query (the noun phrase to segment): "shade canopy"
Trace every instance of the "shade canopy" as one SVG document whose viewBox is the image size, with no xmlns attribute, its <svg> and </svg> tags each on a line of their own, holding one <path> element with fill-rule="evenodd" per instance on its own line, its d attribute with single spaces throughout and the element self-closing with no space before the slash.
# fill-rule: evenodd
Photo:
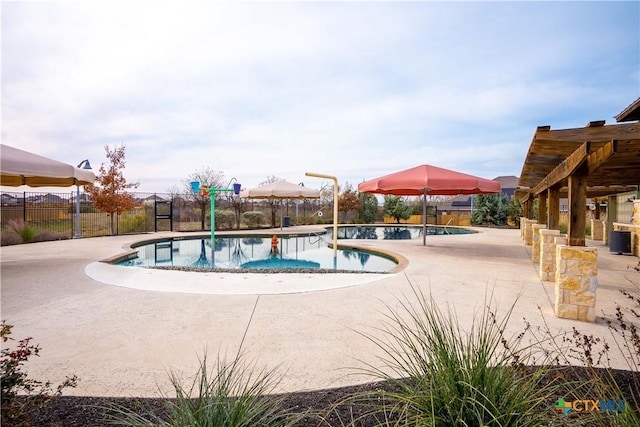
<svg viewBox="0 0 640 427">
<path fill-rule="evenodd" d="M 284 180 L 280 180 L 263 185 L 255 188 L 243 190 L 240 193 L 240 197 L 256 199 L 316 199 L 320 198 L 320 191 L 293 184 Z"/>
<path fill-rule="evenodd" d="M 66 187 L 74 185 L 83 185 L 92 184 L 95 180 L 95 175 L 89 170 L 81 169 L 65 163 L 2 144 L 0 148 L 0 166 L 1 172 L 0 185 L 14 187 L 24 185 L 32 187 Z"/>
<path fill-rule="evenodd" d="M 363 192 L 402 196 L 423 196 L 423 245 L 426 245 L 426 195 L 451 195 L 496 193 L 500 192 L 500 183 L 495 181 L 425 164 L 360 183 L 357 190 Z"/>
<path fill-rule="evenodd" d="M 360 183 L 357 190 L 363 192 L 394 195 L 411 196 L 438 195 L 453 195 L 495 193 L 501 192 L 499 182 L 425 164 Z"/>
</svg>

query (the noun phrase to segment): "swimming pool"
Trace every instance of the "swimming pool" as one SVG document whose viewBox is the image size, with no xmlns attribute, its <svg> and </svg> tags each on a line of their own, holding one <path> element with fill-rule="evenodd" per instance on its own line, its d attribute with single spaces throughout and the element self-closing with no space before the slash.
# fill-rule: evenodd
<svg viewBox="0 0 640 427">
<path fill-rule="evenodd" d="M 215 249 L 212 262 L 211 240 L 206 238 L 170 239 L 142 244 L 133 248 L 137 253 L 115 264 L 125 266 L 150 267 L 182 267 L 194 269 L 256 270 L 273 269 L 283 270 L 320 269 L 361 272 L 389 272 L 397 266 L 397 262 L 390 257 L 382 254 L 356 249 L 339 249 L 335 257 L 326 235 L 307 235 L 303 236 L 282 236 L 278 237 L 277 254 L 272 252 L 272 237 L 254 236 L 231 236 L 215 237 Z"/>
<path fill-rule="evenodd" d="M 403 240 L 414 239 L 422 237 L 422 226 L 408 225 L 387 225 L 383 226 L 373 225 L 356 225 L 352 226 L 338 226 L 338 239 L 367 239 L 390 240 Z M 463 228 L 456 227 L 434 226 L 429 225 L 427 228 L 427 235 L 446 235 L 469 234 L 475 233 L 475 231 Z M 329 240 L 333 234 L 332 229 L 327 229 L 328 236 Z"/>
</svg>

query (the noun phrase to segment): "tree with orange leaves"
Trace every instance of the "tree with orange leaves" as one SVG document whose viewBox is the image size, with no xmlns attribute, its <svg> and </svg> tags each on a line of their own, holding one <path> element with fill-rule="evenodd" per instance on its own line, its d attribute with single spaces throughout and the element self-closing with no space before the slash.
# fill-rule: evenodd
<svg viewBox="0 0 640 427">
<path fill-rule="evenodd" d="M 111 220 L 111 235 L 115 234 L 115 214 L 119 215 L 134 208 L 134 198 L 132 193 L 127 192 L 128 189 L 134 189 L 138 187 L 140 183 L 128 183 L 123 174 L 123 170 L 125 167 L 125 145 L 110 150 L 109 146 L 105 146 L 106 155 L 110 162 L 107 168 L 103 162 L 99 169 L 99 174 L 96 178 L 96 182 L 98 186 L 94 184 L 86 186 L 85 189 L 90 196 L 95 205 L 96 209 L 108 213 Z"/>
</svg>

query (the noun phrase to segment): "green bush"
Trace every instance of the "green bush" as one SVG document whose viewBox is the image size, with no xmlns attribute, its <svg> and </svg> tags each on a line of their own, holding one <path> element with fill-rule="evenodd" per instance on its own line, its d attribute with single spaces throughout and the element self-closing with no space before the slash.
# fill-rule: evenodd
<svg viewBox="0 0 640 427">
<path fill-rule="evenodd" d="M 234 226 L 236 217 L 234 212 L 230 210 L 216 210 L 215 215 L 215 223 L 216 229 L 232 229 Z"/>
<path fill-rule="evenodd" d="M 492 225 L 501 226 L 507 224 L 508 214 L 510 203 L 509 197 L 503 194 L 482 194 L 474 197 L 473 203 L 474 209 L 471 221 L 471 225 Z M 518 213 L 514 213 L 512 207 L 512 215 L 516 215 Z"/>
<path fill-rule="evenodd" d="M 143 213 L 131 215 L 132 214 L 125 214 L 118 217 L 118 234 L 136 233 L 140 233 L 147 232 L 147 216 Z"/>
<path fill-rule="evenodd" d="M 260 211 L 250 211 L 242 213 L 242 221 L 250 228 L 256 228 L 260 227 L 265 224 L 266 221 L 264 213 Z"/>
</svg>

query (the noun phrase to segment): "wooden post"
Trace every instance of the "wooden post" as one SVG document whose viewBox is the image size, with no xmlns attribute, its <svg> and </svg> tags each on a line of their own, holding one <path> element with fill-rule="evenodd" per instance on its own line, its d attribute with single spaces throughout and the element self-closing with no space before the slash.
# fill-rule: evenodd
<svg viewBox="0 0 640 427">
<path fill-rule="evenodd" d="M 607 247 L 609 244 L 609 237 L 608 233 L 613 229 L 613 223 L 619 221 L 617 220 L 618 212 L 618 207 L 617 198 L 616 194 L 611 196 L 608 196 L 607 200 L 606 219 L 606 230 L 604 238 L 605 244 Z"/>
<path fill-rule="evenodd" d="M 533 219 L 533 199 L 530 197 L 525 201 L 524 206 L 524 211 L 523 213 L 525 217 L 529 219 Z"/>
<path fill-rule="evenodd" d="M 538 224 L 547 224 L 547 193 L 548 192 L 544 191 L 539 194 L 537 198 L 538 200 Z"/>
<path fill-rule="evenodd" d="M 559 188 L 558 184 L 553 186 L 549 187 L 548 192 L 548 218 L 547 223 L 548 229 L 553 230 L 559 230 L 560 203 Z"/>
<path fill-rule="evenodd" d="M 567 237 L 569 246 L 585 246 L 586 220 L 586 196 L 588 169 L 585 165 L 581 165 L 568 179 L 568 186 L 569 220 Z"/>
</svg>

